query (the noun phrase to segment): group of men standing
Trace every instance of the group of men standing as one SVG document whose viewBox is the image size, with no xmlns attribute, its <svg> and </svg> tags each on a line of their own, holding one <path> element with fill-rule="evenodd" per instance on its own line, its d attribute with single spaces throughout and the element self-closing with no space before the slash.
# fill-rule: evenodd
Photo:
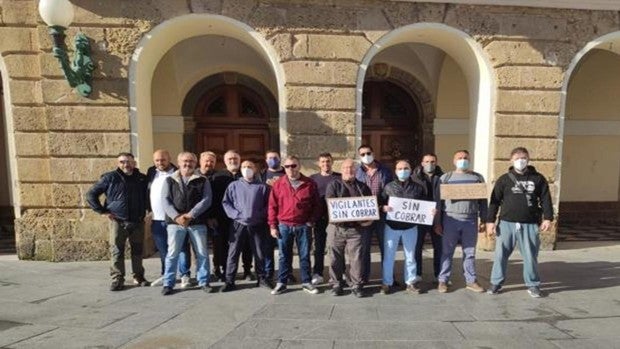
<svg viewBox="0 0 620 349">
<path fill-rule="evenodd" d="M 178 272 L 181 276 L 181 288 L 190 286 L 190 246 L 196 258 L 196 282 L 204 292 L 213 292 L 210 282 L 213 278 L 224 282 L 220 292 L 235 291 L 239 257 L 243 255 L 243 278 L 256 281 L 256 286 L 268 288 L 275 295 L 285 292 L 289 282 L 296 282 L 292 272 L 293 244 L 297 245 L 302 290 L 311 294 L 319 293 L 316 285 L 323 283 L 324 257 L 327 247 L 330 291 L 334 296 L 341 296 L 348 285 L 354 297 L 365 297 L 371 273 L 371 241 L 374 236 L 380 244 L 382 273 L 381 294 L 390 294 L 397 285 L 394 272 L 395 253 L 401 240 L 405 254 L 403 282 L 406 290 L 412 293 L 422 293 L 422 247 L 427 235 L 431 235 L 435 279 L 439 293 L 449 292 L 453 253 L 460 243 L 463 251 L 463 271 L 467 289 L 476 292 L 486 291 L 478 282 L 475 269 L 475 248 L 479 230 L 498 236 L 489 294 L 499 293 L 504 282 L 508 258 L 518 242 L 524 261 L 524 280 L 531 296 L 541 296 L 537 264 L 540 231 L 549 229 L 553 214 L 548 185 L 544 177 L 530 165 L 527 148 L 515 148 L 510 155 L 513 166 L 497 180 L 488 205 L 486 199 L 441 200 L 440 185 L 484 183 L 483 176 L 470 170 L 470 155 L 465 149 L 454 152 L 454 170 L 443 173 L 437 164 L 437 156 L 430 153 L 423 156 L 420 163 L 413 166 L 409 160 L 398 160 L 392 170 L 374 159 L 372 146 L 363 145 L 358 148 L 360 166 L 352 158 L 342 161 L 339 173 L 333 171 L 333 160 L 329 152 L 318 155 L 319 172 L 309 177 L 302 174 L 300 160 L 293 155 L 281 160 L 278 151 L 268 151 L 265 155 L 266 169 L 260 173 L 252 160 L 241 161 L 240 155 L 232 149 L 223 155 L 226 170 L 216 171 L 216 153 L 202 152 L 199 159 L 193 153 L 183 152 L 178 155 L 176 168 L 166 150 L 155 151 L 153 158 L 154 164 L 144 176 L 137 168 L 132 154 L 119 153 L 117 169 L 103 175 L 87 194 L 89 206 L 110 219 L 112 228 L 110 234 L 112 291 L 123 290 L 125 273 L 124 264 L 125 241 L 130 240 L 134 285 L 147 286 L 142 261 L 145 214 L 151 211 L 153 239 L 161 257 L 161 278 L 152 283 L 163 286 L 162 295 L 173 294 Z M 378 220 L 330 222 L 326 202 L 329 198 L 376 197 L 380 214 Z M 436 204 L 432 225 L 422 225 L 385 219 L 393 209 L 389 205 L 390 197 L 429 201 Z M 274 283 L 274 246 L 279 247 L 278 274 Z M 213 260 L 210 265 L 207 237 L 212 238 Z M 495 221 L 501 206 L 500 221 L 496 228 Z M 102 193 L 107 197 L 103 205 L 99 198 Z M 313 263 L 310 255 L 314 241 Z M 345 259 L 350 263 L 347 274 Z"/>
</svg>

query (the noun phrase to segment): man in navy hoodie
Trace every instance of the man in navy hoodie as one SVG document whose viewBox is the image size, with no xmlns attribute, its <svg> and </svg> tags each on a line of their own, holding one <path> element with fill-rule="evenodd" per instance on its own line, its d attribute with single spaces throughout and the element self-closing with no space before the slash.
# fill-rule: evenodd
<svg viewBox="0 0 620 349">
<path fill-rule="evenodd" d="M 505 280 L 508 259 L 514 249 L 517 242 L 523 259 L 523 277 L 530 296 L 537 298 L 541 297 L 540 282 L 537 265 L 537 260 L 540 244 L 539 231 L 546 231 L 550 229 L 554 213 L 548 184 L 544 176 L 536 171 L 533 166 L 528 166 L 529 154 L 527 148 L 519 147 L 511 151 L 511 160 L 512 164 L 507 173 L 499 177 L 491 194 L 486 227 L 488 236 L 496 235 L 495 257 L 490 279 L 491 286 L 487 293 L 492 294 L 499 293 Z M 497 228 L 495 222 L 500 206 L 501 211 Z"/>
</svg>

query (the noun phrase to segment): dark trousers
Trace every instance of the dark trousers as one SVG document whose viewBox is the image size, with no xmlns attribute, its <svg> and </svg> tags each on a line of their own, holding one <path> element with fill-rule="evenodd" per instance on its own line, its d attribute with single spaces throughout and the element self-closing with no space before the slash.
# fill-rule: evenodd
<svg viewBox="0 0 620 349">
<path fill-rule="evenodd" d="M 345 228 L 336 226 L 332 224 L 327 226 L 327 238 L 328 252 L 330 259 L 329 273 L 330 275 L 330 285 L 335 286 L 343 284 L 343 276 L 346 270 L 345 257 L 349 260 L 349 278 L 351 282 L 351 287 L 359 287 L 363 284 L 364 264 L 364 253 L 366 249 L 363 245 L 366 239 L 363 238 L 365 232 L 359 228 Z"/>
<path fill-rule="evenodd" d="M 427 234 L 430 234 L 433 248 L 433 263 L 434 275 L 436 279 L 439 275 L 440 269 L 440 262 L 442 251 L 442 236 L 437 234 L 432 231 L 432 226 L 422 225 L 418 225 L 418 236 L 416 248 L 415 253 L 415 259 L 417 267 L 417 276 L 422 276 L 423 261 L 422 255 L 423 245 Z"/>
<path fill-rule="evenodd" d="M 243 266 L 244 274 L 250 274 L 252 271 L 252 264 L 253 256 L 254 256 L 252 244 L 251 243 L 249 238 L 243 245 L 242 248 L 242 262 Z M 258 270 L 255 269 L 255 270 L 258 275 Z"/>
<path fill-rule="evenodd" d="M 110 239 L 109 238 L 111 257 L 110 275 L 113 280 L 124 280 L 125 274 L 125 246 L 126 240 L 129 240 L 131 251 L 131 261 L 133 278 L 144 279 L 143 256 L 144 230 L 144 222 L 138 222 L 134 223 L 126 222 L 120 222 L 115 220 L 111 222 Z"/>
<path fill-rule="evenodd" d="M 324 269 L 324 263 L 326 243 L 327 232 L 326 231 L 328 225 L 328 221 L 326 217 L 322 217 L 317 221 L 313 230 L 313 236 L 314 250 L 313 254 L 314 258 L 314 262 L 312 270 L 313 274 L 316 274 L 322 276 Z"/>
<path fill-rule="evenodd" d="M 363 283 L 368 283 L 371 271 L 371 253 L 372 237 L 374 234 L 377 238 L 380 250 L 381 258 L 381 266 L 384 258 L 384 240 L 385 218 L 384 214 L 381 214 L 381 220 L 375 221 L 373 223 L 366 232 L 362 235 L 364 239 L 363 245 L 364 249 L 364 266 Z"/>
<path fill-rule="evenodd" d="M 266 243 L 266 248 L 264 258 L 264 266 L 263 264 L 265 274 L 267 279 L 273 280 L 275 267 L 274 252 L 275 247 L 278 245 L 278 239 L 274 238 L 268 233 L 266 239 L 265 245 Z M 266 230 L 269 231 L 269 227 L 265 227 Z"/>
<path fill-rule="evenodd" d="M 213 255 L 213 269 L 216 275 L 219 272 L 225 273 L 227 266 L 229 230 L 230 230 L 230 221 L 227 219 L 218 219 L 218 225 L 213 234 L 212 233 Z"/>
<path fill-rule="evenodd" d="M 233 221 L 230 228 L 228 254 L 226 272 L 226 283 L 234 283 L 238 267 L 239 257 L 247 244 L 249 245 L 255 261 L 255 268 L 258 278 L 264 280 L 266 276 L 263 268 L 265 251 L 268 243 L 266 225 L 251 226 L 247 226 L 237 222 Z"/>
</svg>

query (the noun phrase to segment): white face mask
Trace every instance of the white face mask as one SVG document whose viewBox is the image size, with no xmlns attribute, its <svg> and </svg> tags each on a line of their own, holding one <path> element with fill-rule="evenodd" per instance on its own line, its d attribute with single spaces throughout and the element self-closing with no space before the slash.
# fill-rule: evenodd
<svg viewBox="0 0 620 349">
<path fill-rule="evenodd" d="M 374 159 L 373 155 L 365 155 L 361 157 L 362 164 L 363 163 L 367 165 L 371 164 L 374 160 Z"/>
<path fill-rule="evenodd" d="M 246 179 L 249 180 L 253 179 L 254 173 L 254 171 L 250 168 L 242 168 L 241 171 L 242 176 Z"/>
<path fill-rule="evenodd" d="M 514 169 L 518 171 L 522 171 L 526 168 L 528 164 L 528 160 L 526 159 L 517 159 L 513 161 L 513 165 Z"/>
</svg>

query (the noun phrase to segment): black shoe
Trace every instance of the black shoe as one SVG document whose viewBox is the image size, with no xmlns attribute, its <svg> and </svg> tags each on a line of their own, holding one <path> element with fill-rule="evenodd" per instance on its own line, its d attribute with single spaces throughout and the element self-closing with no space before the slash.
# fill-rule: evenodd
<svg viewBox="0 0 620 349">
<path fill-rule="evenodd" d="M 330 291 L 331 295 L 336 296 L 342 296 L 344 293 L 342 287 L 338 286 L 333 286 Z"/>
<path fill-rule="evenodd" d="M 364 293 L 362 288 L 360 287 L 353 287 L 351 290 L 352 295 L 353 295 L 358 298 L 362 298 L 365 297 L 365 293 Z"/>
<path fill-rule="evenodd" d="M 213 288 L 208 284 L 207 284 L 205 285 L 204 285 L 200 287 L 202 291 L 204 291 L 206 293 L 211 293 L 215 292 L 215 289 Z"/>
<path fill-rule="evenodd" d="M 220 292 L 228 292 L 236 290 L 236 285 L 232 283 L 226 283 L 220 290 Z"/>
<path fill-rule="evenodd" d="M 243 279 L 246 281 L 254 281 L 257 279 L 251 271 L 245 271 L 243 275 Z"/>
<path fill-rule="evenodd" d="M 273 282 L 270 280 L 265 279 L 261 279 L 257 282 L 256 287 L 262 287 L 270 289 L 273 289 L 274 287 Z"/>
<path fill-rule="evenodd" d="M 490 288 L 487 290 L 487 294 L 494 295 L 500 294 L 502 287 L 501 285 L 497 285 L 491 284 Z"/>
<path fill-rule="evenodd" d="M 124 281 L 120 279 L 117 279 L 112 282 L 110 286 L 110 291 L 119 291 L 123 290 L 124 286 Z"/>
<path fill-rule="evenodd" d="M 290 275 L 289 273 L 288 279 L 288 283 L 289 283 L 293 284 L 297 282 L 297 280 L 295 276 L 291 273 Z"/>
<path fill-rule="evenodd" d="M 146 287 L 150 286 L 151 283 L 148 281 L 143 277 L 134 277 L 133 282 L 137 287 Z"/>
<path fill-rule="evenodd" d="M 173 293 L 173 289 L 172 287 L 164 286 L 161 292 L 163 296 L 171 295 Z"/>
</svg>

